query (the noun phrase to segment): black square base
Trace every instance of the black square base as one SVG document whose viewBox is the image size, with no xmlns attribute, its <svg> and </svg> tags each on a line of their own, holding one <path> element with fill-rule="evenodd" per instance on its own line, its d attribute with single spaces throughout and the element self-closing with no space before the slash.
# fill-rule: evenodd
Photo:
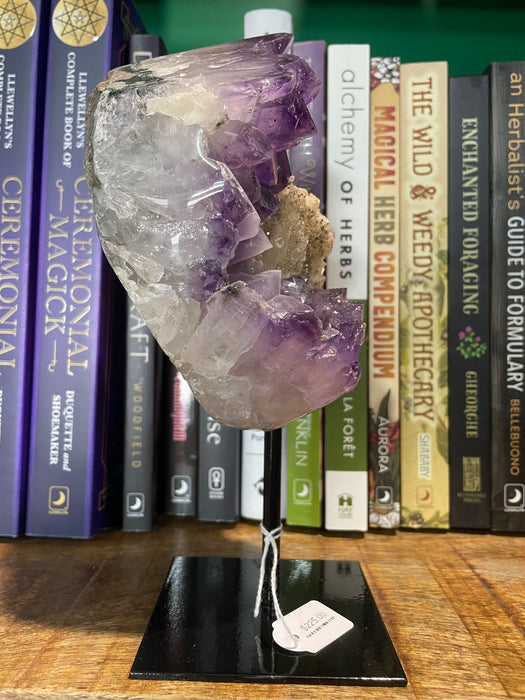
<svg viewBox="0 0 525 700">
<path fill-rule="evenodd" d="M 389 636 L 358 562 L 313 560 L 280 560 L 279 585 L 279 602 L 284 615 L 312 599 L 318 600 L 352 621 L 355 627 L 316 654 L 288 652 L 273 642 L 271 623 L 262 610 L 260 619 L 254 619 L 253 610 L 257 591 L 260 561 L 256 559 L 209 557 L 175 557 L 130 672 L 131 679 L 258 682 L 388 686 L 405 686 L 407 680 Z"/>
</svg>

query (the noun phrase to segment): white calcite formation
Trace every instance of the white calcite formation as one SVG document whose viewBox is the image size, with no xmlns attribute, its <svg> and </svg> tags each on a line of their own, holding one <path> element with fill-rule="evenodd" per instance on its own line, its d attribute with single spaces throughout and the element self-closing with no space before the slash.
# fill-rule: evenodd
<svg viewBox="0 0 525 700">
<path fill-rule="evenodd" d="M 324 259 L 332 244 L 332 233 L 313 196 L 291 185 L 286 150 L 316 131 L 307 107 L 319 88 L 319 81 L 305 62 L 287 53 L 291 40 L 290 35 L 271 35 L 152 59 L 112 71 L 91 95 L 88 113 L 88 147 L 84 166 L 94 201 L 99 236 L 106 256 L 163 350 L 185 377 L 199 402 L 220 422 L 239 428 L 273 429 L 326 404 L 353 388 L 361 375 L 357 359 L 364 335 L 360 306 L 345 298 L 344 290 L 322 290 Z"/>
</svg>

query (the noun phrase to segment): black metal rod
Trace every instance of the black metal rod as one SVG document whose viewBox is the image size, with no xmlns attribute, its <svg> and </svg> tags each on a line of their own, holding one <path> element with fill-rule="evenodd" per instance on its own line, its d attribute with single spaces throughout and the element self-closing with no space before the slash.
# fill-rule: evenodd
<svg viewBox="0 0 525 700">
<path fill-rule="evenodd" d="M 263 503 L 263 524 L 267 531 L 271 531 L 279 527 L 281 523 L 281 468 L 282 430 L 281 428 L 269 431 L 266 431 L 264 437 L 264 480 Z"/>
<path fill-rule="evenodd" d="M 282 429 L 276 429 L 264 433 L 264 479 L 263 502 L 263 515 L 262 524 L 266 531 L 271 532 L 281 526 L 281 481 L 282 461 L 281 457 L 282 443 Z M 274 556 L 272 548 L 270 548 L 266 562 L 261 601 L 261 639 L 263 646 L 266 668 L 273 669 L 274 661 L 273 657 L 272 624 L 276 616 L 271 587 L 271 573 Z M 277 573 L 279 572 L 280 540 L 276 538 Z"/>
</svg>

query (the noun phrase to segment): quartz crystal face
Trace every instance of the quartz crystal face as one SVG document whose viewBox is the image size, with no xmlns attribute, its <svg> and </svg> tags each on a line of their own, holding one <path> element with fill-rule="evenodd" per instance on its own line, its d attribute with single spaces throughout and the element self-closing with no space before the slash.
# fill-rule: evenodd
<svg viewBox="0 0 525 700">
<path fill-rule="evenodd" d="M 161 347 L 186 379 L 198 400 L 219 422 L 239 428 L 274 429 L 332 401 L 355 386 L 360 375 L 358 356 L 364 335 L 361 307 L 346 298 L 343 290 L 322 290 L 324 261 L 334 238 L 328 223 L 318 210 L 319 200 L 291 183 L 286 151 L 316 131 L 307 106 L 319 89 L 319 81 L 305 62 L 287 52 L 293 37 L 281 33 L 161 57 L 113 70 L 91 95 L 88 111 L 85 171 L 94 201 L 98 232 L 105 255 Z"/>
</svg>

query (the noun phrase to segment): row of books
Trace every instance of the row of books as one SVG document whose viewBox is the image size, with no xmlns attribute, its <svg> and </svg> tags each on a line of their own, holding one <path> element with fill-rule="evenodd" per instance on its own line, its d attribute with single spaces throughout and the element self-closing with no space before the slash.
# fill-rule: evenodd
<svg viewBox="0 0 525 700">
<path fill-rule="evenodd" d="M 328 46 L 327 87 L 327 213 L 336 232 L 334 251 L 328 261 L 328 285 L 333 287 L 348 279 L 349 296 L 363 299 L 368 322 L 368 346 L 362 352 L 369 379 L 352 394 L 352 409 L 358 416 L 355 442 L 369 445 L 369 525 L 375 527 L 450 528 L 520 532 L 525 529 L 525 479 L 523 475 L 523 331 L 524 317 L 523 174 L 525 113 L 522 86 L 525 62 L 492 63 L 483 75 L 450 77 L 447 61 L 404 64 L 396 58 L 371 59 L 368 45 Z M 333 406 L 325 410 L 325 470 L 332 468 L 327 446 L 344 433 L 344 423 L 339 416 L 339 433 L 334 431 Z"/>
<path fill-rule="evenodd" d="M 357 389 L 324 409 L 323 415 L 310 416 L 287 428 L 287 474 L 286 521 L 291 525 L 307 525 L 339 531 L 365 531 L 368 527 L 523 531 L 525 524 L 525 482 L 522 475 L 523 304 L 524 222 L 522 211 L 523 126 L 525 117 L 521 85 L 525 63 L 492 63 L 483 76 L 451 77 L 445 61 L 404 64 L 397 58 L 371 58 L 369 45 L 335 45 L 326 50 L 326 154 L 324 158 L 327 214 L 336 233 L 334 250 L 328 260 L 327 286 L 347 287 L 349 296 L 362 302 L 368 325 L 368 341 L 361 358 L 363 377 Z M 307 502 L 318 517 L 296 515 Z M 315 437 L 307 436 L 307 420 L 317 426 Z M 307 467 L 305 454 L 316 455 Z"/>
<path fill-rule="evenodd" d="M 525 529 L 525 480 L 522 475 L 524 275 L 522 176 L 525 110 L 521 82 L 525 64 L 493 64 L 484 76 L 450 78 L 446 62 L 405 64 L 397 58 L 372 58 L 370 45 L 328 45 L 321 41 L 294 45 L 326 83 L 312 109 L 320 132 L 289 153 L 295 181 L 318 195 L 336 234 L 327 269 L 327 286 L 347 288 L 349 297 L 362 301 L 369 337 L 361 352 L 362 378 L 355 392 L 285 427 L 283 518 L 292 526 L 322 527 L 334 531 L 364 531 L 371 527 L 477 528 L 516 532 Z M 262 517 L 262 432 L 230 430 L 197 409 L 182 377 L 162 358 L 150 333 L 107 266 L 96 235 L 93 211 L 82 168 L 87 97 L 109 68 L 129 61 L 128 40 L 145 29 L 130 2 L 107 1 L 107 13 L 82 0 L 42 2 L 30 16 L 27 4 L 16 9 L 0 53 L 0 127 L 2 190 L 2 225 L 0 241 L 0 534 L 88 537 L 107 525 L 137 531 L 151 528 L 155 512 L 170 512 L 215 521 Z M 233 458 L 212 450 L 233 445 Z M 163 50 L 158 42 L 140 57 Z"/>
<path fill-rule="evenodd" d="M 522 280 L 521 157 L 521 77 L 524 64 L 491 64 L 483 76 L 451 77 L 445 61 L 404 64 L 397 58 L 373 58 L 368 45 L 330 45 L 325 56 L 323 41 L 295 45 L 326 79 L 326 153 L 316 158 L 307 139 L 301 155 L 289 154 L 297 184 L 317 188 L 336 234 L 334 250 L 328 260 L 327 286 L 346 287 L 351 298 L 361 300 L 368 323 L 368 342 L 361 355 L 363 375 L 358 388 L 323 410 L 286 427 L 286 510 L 282 513 L 288 524 L 342 531 L 364 531 L 370 527 L 522 531 L 525 524 L 525 486 L 521 471 L 521 405 L 523 298 L 519 293 Z M 241 497 L 253 485 L 262 486 L 262 435 L 249 431 L 240 441 L 259 446 L 252 461 L 250 449 L 242 453 L 240 472 L 241 516 L 250 517 Z M 504 211 L 508 218 L 506 225 L 497 220 Z M 504 229 L 509 243 L 498 239 Z"/>
<path fill-rule="evenodd" d="M 156 513 L 174 509 L 193 515 L 196 485 L 187 479 L 167 477 L 160 460 L 176 460 L 184 453 L 187 464 L 197 457 L 186 452 L 192 436 L 191 416 L 166 415 L 169 425 L 160 423 L 162 407 L 185 389 L 174 367 L 167 365 L 151 334 L 107 264 L 97 236 L 92 203 L 82 167 L 87 143 L 85 124 L 88 96 L 111 68 L 166 52 L 160 38 L 148 35 L 134 6 L 126 0 L 92 3 L 81 0 L 39 0 L 32 3 L 10 4 L 0 9 L 3 31 L 0 41 L 0 133 L 2 192 L 2 227 L 0 235 L 0 535 L 88 538 L 104 527 L 122 527 L 128 530 L 149 530 Z M 210 474 L 209 502 L 222 505 L 230 499 L 236 504 L 239 481 L 226 480 L 220 466 Z M 201 414 L 201 435 L 209 434 L 199 452 L 202 461 L 206 449 L 225 445 L 229 432 L 235 441 L 239 435 Z M 206 516 L 218 520 L 228 517 L 211 511 Z M 162 450 L 159 434 L 169 430 Z"/>
<path fill-rule="evenodd" d="M 112 473 L 117 469 L 122 405 L 122 347 L 119 343 L 125 298 L 102 253 L 95 228 L 93 206 L 82 169 L 87 140 L 85 125 L 88 96 L 110 69 L 127 61 L 129 37 L 146 31 L 137 12 L 130 0 L 108 0 L 96 3 L 79 0 L 34 0 L 22 3 L 3 3 L 0 9 L 0 169 L 2 192 L 0 244 L 0 535 L 35 535 L 88 537 L 112 521 L 109 515 L 114 495 Z"/>
</svg>

